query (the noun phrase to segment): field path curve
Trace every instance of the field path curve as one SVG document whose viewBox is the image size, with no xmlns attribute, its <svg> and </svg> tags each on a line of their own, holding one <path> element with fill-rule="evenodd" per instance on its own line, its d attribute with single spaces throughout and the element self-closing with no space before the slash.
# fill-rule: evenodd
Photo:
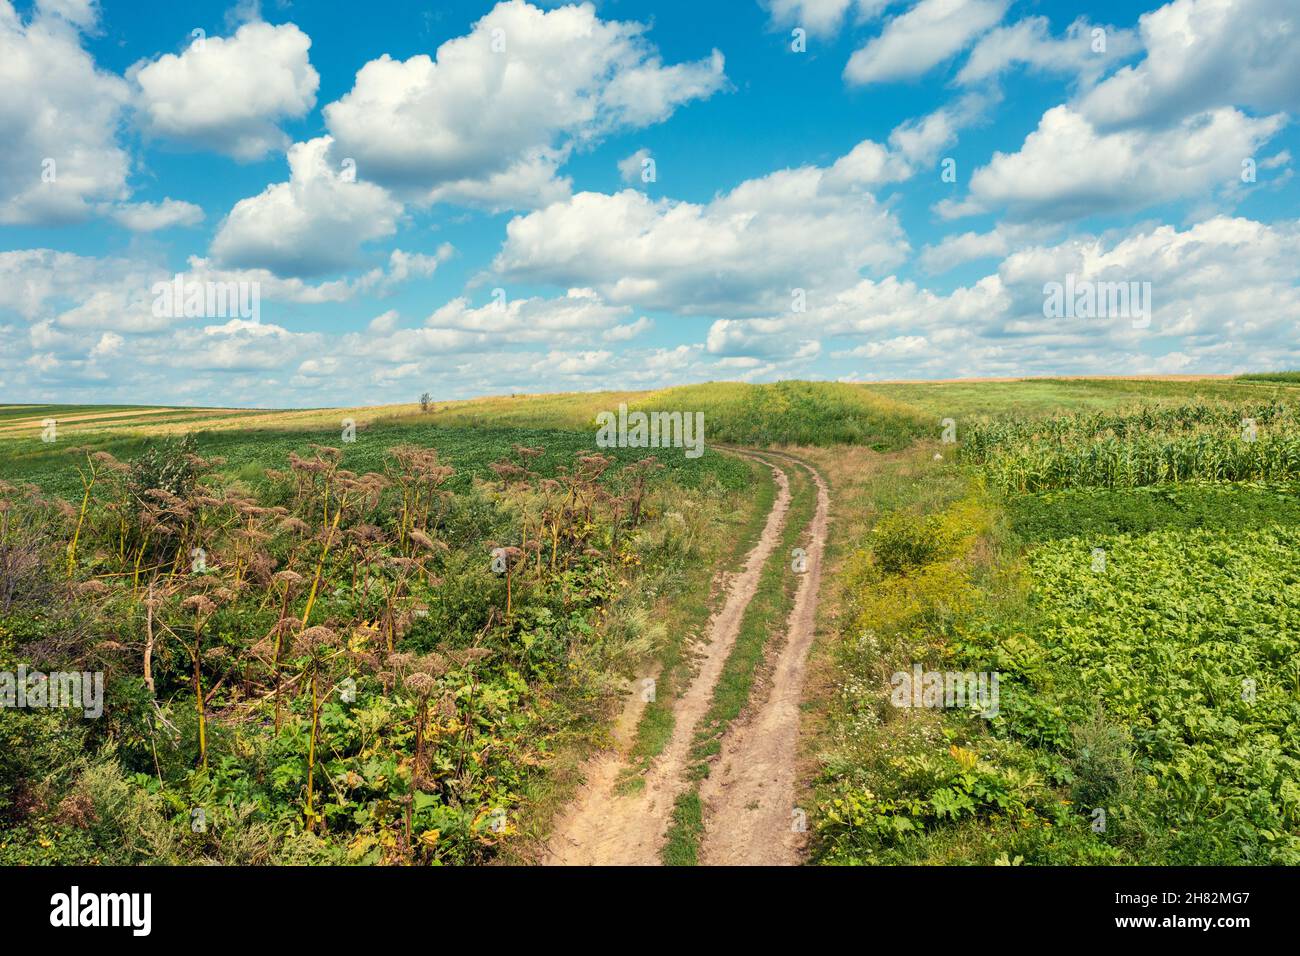
<svg viewBox="0 0 1300 956">
<path fill-rule="evenodd" d="M 556 821 L 542 861 L 545 865 L 657 865 L 676 797 L 686 788 L 691 746 L 699 721 L 708 710 L 716 684 L 739 631 L 746 608 L 756 592 L 764 565 L 781 539 L 791 499 L 789 478 L 783 469 L 769 460 L 756 459 L 771 468 L 778 492 L 759 539 L 746 557 L 742 570 L 727 580 L 725 601 L 710 619 L 706 638 L 698 647 L 699 665 L 685 692 L 674 702 L 674 727 L 669 741 L 647 770 L 642 790 L 620 793 L 617 784 L 627 761 L 619 750 L 607 750 L 593 756 L 584 766 L 585 783 Z M 620 724 L 627 724 L 627 711 Z"/>
<path fill-rule="evenodd" d="M 831 505 L 827 484 L 815 468 L 801 460 L 771 452 L 772 456 L 801 466 L 809 472 L 817 488 L 816 510 L 809 526 L 806 570 L 799 582 L 783 642 L 768 644 L 768 658 L 772 663 L 767 695 L 760 701 L 752 700 L 739 721 L 733 723 L 724 737 L 719 758 L 701 784 L 701 798 L 704 805 L 704 831 L 699 858 L 702 865 L 795 865 L 801 862 L 806 838 L 803 825 L 806 818 L 795 805 L 800 709 L 809 651 L 815 637 L 818 594 Z"/>
</svg>

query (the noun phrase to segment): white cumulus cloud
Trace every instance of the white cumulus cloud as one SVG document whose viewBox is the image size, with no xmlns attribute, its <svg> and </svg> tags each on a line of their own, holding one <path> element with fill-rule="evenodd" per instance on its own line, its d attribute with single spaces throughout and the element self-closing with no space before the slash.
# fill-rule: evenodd
<svg viewBox="0 0 1300 956">
<path fill-rule="evenodd" d="M 1147 56 L 1137 64 L 1120 70 L 1087 94 L 1079 109 L 1098 125 L 1109 126 L 1142 123 L 1164 126 L 1192 113 L 1223 106 L 1243 106 L 1259 111 L 1300 111 L 1300 7 L 1292 0 L 1175 0 L 1139 18 L 1139 29 Z"/>
<path fill-rule="evenodd" d="M 600 20 L 591 4 L 572 5 L 546 11 L 521 0 L 505 0 L 479 20 L 468 35 L 444 42 L 432 57 L 423 53 L 400 61 L 385 55 L 362 66 L 350 91 L 323 111 L 339 155 L 356 159 L 359 175 L 421 202 L 444 201 L 497 208 L 529 208 L 567 195 L 569 186 L 555 174 L 574 148 L 594 143 L 613 130 L 642 127 L 664 120 L 685 102 L 710 96 L 725 85 L 722 55 L 716 51 L 699 61 L 665 66 L 639 23 Z"/>
<path fill-rule="evenodd" d="M 1006 12 L 1009 0 L 921 0 L 908 11 L 887 21 L 882 32 L 851 56 L 844 70 L 844 78 L 854 86 L 917 78 L 965 49 L 975 38 L 999 22 Z"/>
<path fill-rule="evenodd" d="M 158 203 L 144 202 L 118 204 L 109 213 L 110 217 L 130 230 L 137 232 L 149 232 L 179 226 L 193 226 L 203 221 L 204 215 L 202 208 L 189 202 L 167 198 Z"/>
<path fill-rule="evenodd" d="M 90 213 L 90 202 L 125 199 L 129 158 L 116 139 L 123 109 L 130 95 L 123 79 L 98 69 L 89 53 L 82 48 L 80 30 L 95 23 L 93 6 L 72 1 L 40 3 L 29 21 L 22 20 L 9 0 L 0 0 L 0 175 L 0 224 L 49 224 L 79 220 Z"/>
<path fill-rule="evenodd" d="M 393 234 L 402 206 L 381 187 L 351 177 L 346 169 L 330 165 L 330 137 L 322 137 L 292 146 L 288 154 L 290 181 L 268 186 L 261 194 L 238 201 L 225 219 L 212 242 L 211 253 L 221 265 L 237 268 L 265 268 L 278 275 L 308 277 L 355 266 L 361 243 Z"/>
<path fill-rule="evenodd" d="M 986 80 L 1014 67 L 1021 66 L 1043 73 L 1074 74 L 1086 83 L 1094 80 L 1117 62 L 1134 54 L 1141 47 L 1134 31 L 1107 26 L 1094 25 L 1084 18 L 1074 20 L 1061 37 L 1052 37 L 1048 18 L 1036 15 L 989 31 L 975 45 L 957 77 L 957 82 L 967 84 Z"/>
<path fill-rule="evenodd" d="M 258 21 L 241 25 L 232 38 L 212 37 L 198 39 L 180 54 L 166 54 L 155 60 L 136 64 L 127 74 L 137 86 L 136 102 L 147 129 L 157 135 L 249 162 L 288 145 L 289 139 L 277 124 L 282 120 L 304 116 L 314 105 L 320 77 L 309 61 L 310 38 L 294 24 L 273 25 Z"/>
<path fill-rule="evenodd" d="M 1130 212 L 1162 202 L 1200 195 L 1232 185 L 1240 175 L 1242 157 L 1250 157 L 1286 123 L 1283 115 L 1253 118 L 1231 108 L 1221 108 L 1189 117 L 1173 127 L 1161 129 L 1133 128 L 1107 132 L 1098 130 L 1085 116 L 1064 104 L 1048 110 L 1017 153 L 995 153 L 991 161 L 971 176 L 969 199 L 962 203 L 941 202 L 939 211 L 951 216 L 1004 207 L 1013 219 L 1063 220 L 1096 214 Z"/>
<path fill-rule="evenodd" d="M 693 314 L 742 315 L 790 305 L 795 289 L 843 288 L 857 280 L 861 269 L 886 269 L 901 262 L 909 246 L 896 219 L 865 187 L 902 176 L 880 146 L 872 148 L 861 145 L 832 166 L 783 170 L 746 182 L 706 204 L 649 198 L 642 191 L 627 189 L 612 195 L 586 192 L 511 221 L 494 269 L 506 276 L 563 285 L 595 288 L 609 302 Z"/>
</svg>

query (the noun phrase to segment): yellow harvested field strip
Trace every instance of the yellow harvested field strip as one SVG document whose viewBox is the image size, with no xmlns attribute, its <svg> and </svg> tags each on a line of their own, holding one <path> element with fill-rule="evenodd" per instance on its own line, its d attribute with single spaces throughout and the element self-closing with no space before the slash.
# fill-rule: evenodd
<svg viewBox="0 0 1300 956">
<path fill-rule="evenodd" d="M 341 428 L 344 419 L 351 419 L 358 425 L 365 425 L 380 419 L 420 415 L 418 404 L 382 406 L 292 410 L 260 410 L 254 409 L 234 410 L 242 413 L 205 421 L 199 420 L 204 430 L 213 431 L 235 429 L 336 428 Z M 196 420 L 148 425 L 138 430 L 148 434 L 170 434 L 195 430 Z"/>
<path fill-rule="evenodd" d="M 55 418 L 61 431 L 65 426 L 76 426 L 75 431 L 119 429 L 154 435 L 161 435 L 203 430 L 306 428 L 341 427 L 343 419 L 351 419 L 361 426 L 379 419 L 419 415 L 418 403 L 369 407 L 286 410 L 163 407 L 99 413 L 87 412 L 64 417 L 49 412 L 0 424 L 0 437 L 16 437 L 30 431 L 34 434 L 47 418 Z M 150 421 L 165 416 L 178 416 L 178 421 Z"/>
<path fill-rule="evenodd" d="M 75 424 L 86 426 L 99 424 L 116 425 L 130 424 L 135 418 L 168 414 L 183 414 L 192 413 L 197 419 L 206 415 L 238 413 L 240 409 L 190 409 L 170 407 L 159 407 L 102 413 L 85 413 L 63 417 L 46 413 L 30 418 L 16 420 L 0 425 L 0 434 L 10 433 L 39 427 L 49 418 L 54 418 L 60 426 Z"/>
</svg>

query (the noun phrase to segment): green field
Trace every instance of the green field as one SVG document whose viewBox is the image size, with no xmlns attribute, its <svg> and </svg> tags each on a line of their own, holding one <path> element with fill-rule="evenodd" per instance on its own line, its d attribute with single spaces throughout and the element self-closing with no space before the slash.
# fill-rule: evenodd
<svg viewBox="0 0 1300 956">
<path fill-rule="evenodd" d="M 747 522 L 749 465 L 712 449 L 696 460 L 665 449 L 657 469 L 641 469 L 645 449 L 615 449 L 597 457 L 592 432 L 516 425 L 456 426 L 418 415 L 372 418 L 349 443 L 325 428 L 204 430 L 185 441 L 134 422 L 48 444 L 29 437 L 0 440 L 0 669 L 88 665 L 109 673 L 104 721 L 83 721 L 55 711 L 6 711 L 0 734 L 0 858 L 7 862 L 478 862 L 497 855 L 506 839 L 527 840 L 564 754 L 600 731 L 613 680 L 667 647 L 658 597 L 710 572 L 735 523 Z M 87 801 L 95 807 L 93 825 L 69 821 L 67 807 Z M 195 836 L 184 821 L 200 808 L 210 828 Z M 354 700 L 338 697 L 343 681 L 356 681 Z M 83 636 L 74 649 L 56 638 L 74 630 Z M 502 547 L 504 574 L 491 569 Z M 149 646 L 148 680 L 139 662 Z"/>
<path fill-rule="evenodd" d="M 106 673 L 105 718 L 87 721 L 60 709 L 6 711 L 0 722 L 0 863 L 469 863 L 526 859 L 578 783 L 577 764 L 605 739 L 621 685 L 652 665 L 664 692 L 633 728 L 633 770 L 649 765 L 673 730 L 672 702 L 691 677 L 689 638 L 705 628 L 717 570 L 733 569 L 761 527 L 774 493 L 762 470 L 726 448 L 787 448 L 817 464 L 831 484 L 833 517 L 805 735 L 811 862 L 842 864 L 1298 864 L 1300 853 L 1300 393 L 1294 373 L 1185 381 L 1061 380 L 941 383 L 698 385 L 653 392 L 518 396 L 382 408 L 273 411 L 106 406 L 0 406 L 0 669 L 89 670 Z M 812 482 L 793 474 L 791 517 L 746 616 L 692 753 L 693 781 L 680 797 L 663 858 L 694 863 L 705 822 L 696 784 L 748 701 L 793 594 L 783 568 L 811 513 Z M 623 402 L 634 409 L 704 411 L 707 452 L 692 460 L 676 449 L 597 449 L 595 416 Z M 900 707 L 891 695 L 893 676 L 919 665 L 926 671 L 999 674 L 1000 708 L 989 717 L 962 706 Z M 60 421 L 57 442 L 39 440 L 43 419 Z M 356 422 L 356 441 L 343 441 L 343 419 Z"/>
<path fill-rule="evenodd" d="M 957 469 L 925 466 L 925 452 L 895 462 L 865 488 L 857 507 L 876 514 L 845 564 L 841 598 L 849 624 L 825 656 L 851 694 L 825 701 L 817 858 L 826 862 L 926 863 L 1295 864 L 1300 861 L 1300 630 L 1300 560 L 1295 547 L 1300 524 L 1295 401 L 1286 392 L 1247 393 L 1236 383 L 1142 385 L 1070 382 L 960 387 L 973 422 L 958 428 Z M 898 708 L 890 698 L 889 678 L 918 662 L 928 671 L 1000 674 L 1001 711 L 990 719 L 963 709 Z M 995 400 L 985 387 L 1016 408 L 1036 413 L 987 416 Z M 1039 407 L 1041 397 L 1072 393 L 1060 407 Z M 1078 401 L 1122 394 L 1119 402 Z M 1245 417 L 1258 426 L 1247 438 Z"/>
</svg>

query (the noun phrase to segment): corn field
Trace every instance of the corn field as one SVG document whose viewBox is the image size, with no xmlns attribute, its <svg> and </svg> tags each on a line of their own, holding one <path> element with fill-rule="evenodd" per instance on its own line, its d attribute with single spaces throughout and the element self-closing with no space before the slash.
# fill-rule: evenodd
<svg viewBox="0 0 1300 956">
<path fill-rule="evenodd" d="M 968 429 L 959 444 L 962 461 L 981 465 L 994 486 L 1013 493 L 1033 493 L 1073 487 L 1135 487 L 1191 481 L 1278 481 L 1300 477 L 1300 431 L 1292 411 L 1281 403 L 1272 402 L 1243 406 L 1192 404 L 1167 408 L 1152 407 L 1119 414 L 1100 413 L 1071 415 L 1039 420 L 1000 420 L 980 423 Z"/>
</svg>

